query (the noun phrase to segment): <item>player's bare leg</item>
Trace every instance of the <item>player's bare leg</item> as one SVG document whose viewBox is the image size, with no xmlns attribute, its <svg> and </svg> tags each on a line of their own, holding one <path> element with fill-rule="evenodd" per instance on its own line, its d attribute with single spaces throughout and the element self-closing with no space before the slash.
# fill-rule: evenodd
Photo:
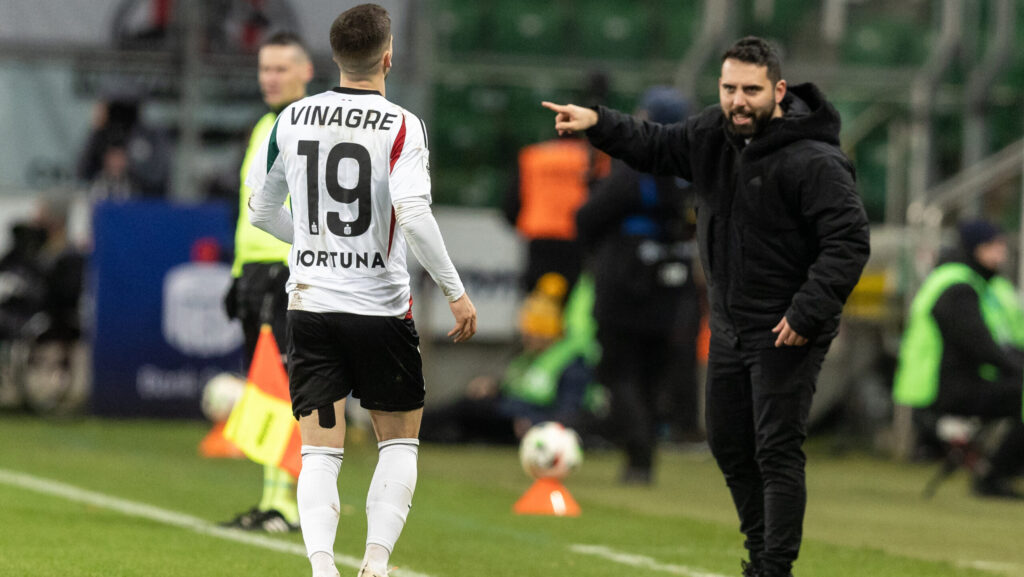
<svg viewBox="0 0 1024 577">
<path fill-rule="evenodd" d="M 309 415 L 300 417 L 299 423 L 302 440 L 302 466 L 297 485 L 297 497 L 302 533 L 313 571 L 313 577 L 335 577 L 339 575 L 334 562 L 333 550 L 340 512 L 340 502 L 337 486 L 337 481 L 344 454 L 345 424 L 344 416 L 345 398 L 331 406 L 315 410 Z"/>
<path fill-rule="evenodd" d="M 418 437 L 423 409 L 399 412 L 371 411 L 371 418 L 378 441 L 379 459 L 367 496 L 367 533 L 366 550 L 359 577 L 386 577 L 389 559 L 406 521 L 410 509 L 417 478 Z"/>
</svg>

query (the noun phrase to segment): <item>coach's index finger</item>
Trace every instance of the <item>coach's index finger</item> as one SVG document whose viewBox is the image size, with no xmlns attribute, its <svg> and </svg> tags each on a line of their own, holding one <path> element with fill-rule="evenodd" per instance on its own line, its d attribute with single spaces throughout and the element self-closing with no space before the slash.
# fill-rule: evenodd
<svg viewBox="0 0 1024 577">
<path fill-rule="evenodd" d="M 568 105 L 560 105 L 552 102 L 546 101 L 542 101 L 541 104 L 542 106 L 558 113 L 568 113 Z"/>
</svg>

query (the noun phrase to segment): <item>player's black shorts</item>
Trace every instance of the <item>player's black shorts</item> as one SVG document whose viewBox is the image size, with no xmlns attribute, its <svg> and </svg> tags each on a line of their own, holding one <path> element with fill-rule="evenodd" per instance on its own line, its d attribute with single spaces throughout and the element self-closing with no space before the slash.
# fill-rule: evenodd
<svg viewBox="0 0 1024 577">
<path fill-rule="evenodd" d="M 317 313 L 288 310 L 288 369 L 293 413 L 297 417 L 310 414 L 313 410 L 330 405 L 352 393 L 366 410 L 407 411 L 421 408 L 424 403 L 425 392 L 418 336 L 412 319 L 358 315 L 346 313 Z"/>
</svg>

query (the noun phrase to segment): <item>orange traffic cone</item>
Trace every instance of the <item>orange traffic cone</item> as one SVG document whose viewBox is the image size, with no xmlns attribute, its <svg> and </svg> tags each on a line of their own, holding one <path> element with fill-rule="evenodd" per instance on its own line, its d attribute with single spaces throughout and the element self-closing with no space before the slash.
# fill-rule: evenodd
<svg viewBox="0 0 1024 577">
<path fill-rule="evenodd" d="M 199 446 L 199 454 L 204 457 L 209 458 L 240 458 L 244 457 L 244 453 L 233 443 L 224 437 L 225 422 L 217 422 L 213 427 L 209 433 L 204 437 Z"/>
<path fill-rule="evenodd" d="M 515 504 L 513 508 L 514 512 L 518 514 L 551 515 L 558 516 L 578 516 L 582 513 L 580 507 L 568 491 L 556 478 L 542 478 L 535 481 L 532 485 Z"/>
</svg>

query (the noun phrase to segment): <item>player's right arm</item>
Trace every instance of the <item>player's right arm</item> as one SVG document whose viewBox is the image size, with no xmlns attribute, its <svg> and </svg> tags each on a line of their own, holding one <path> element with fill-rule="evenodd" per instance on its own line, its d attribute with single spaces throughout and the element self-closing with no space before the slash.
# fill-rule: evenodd
<svg viewBox="0 0 1024 577">
<path fill-rule="evenodd" d="M 437 223 L 430 209 L 430 183 L 427 142 L 425 127 L 415 116 L 405 113 L 405 137 L 400 146 L 393 146 L 393 163 L 389 178 L 389 184 L 396 220 L 414 254 L 446 296 L 456 324 L 448 334 L 456 342 L 464 342 L 476 333 L 476 311 L 448 254 Z"/>
<path fill-rule="evenodd" d="M 684 122 L 666 125 L 641 120 L 635 117 L 602 106 L 592 109 L 570 104 L 563 105 L 542 101 L 543 106 L 556 112 L 555 127 L 559 134 L 583 132 L 594 146 L 613 157 L 621 159 L 638 171 L 661 175 L 671 175 L 693 181 L 690 159 L 688 124 Z"/>
<path fill-rule="evenodd" d="M 289 192 L 284 165 L 284 158 L 278 145 L 276 122 L 274 127 L 261 147 L 250 167 L 246 182 L 251 191 L 248 202 L 250 223 L 284 242 L 292 243 L 294 234 L 292 215 L 284 204 Z"/>
</svg>

